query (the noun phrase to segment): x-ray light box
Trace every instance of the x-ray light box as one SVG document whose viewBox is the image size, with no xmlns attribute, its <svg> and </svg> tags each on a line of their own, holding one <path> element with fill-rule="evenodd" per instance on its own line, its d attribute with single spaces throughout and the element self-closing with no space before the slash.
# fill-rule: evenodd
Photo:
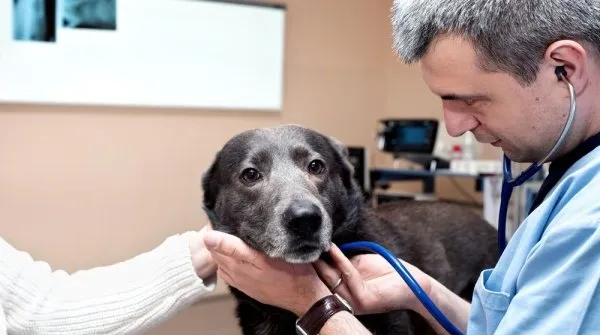
<svg viewBox="0 0 600 335">
<path fill-rule="evenodd" d="M 285 6 L 252 2 L 191 0 L 0 0 L 0 102 L 64 104 L 253 109 L 279 111 L 282 105 Z"/>
</svg>

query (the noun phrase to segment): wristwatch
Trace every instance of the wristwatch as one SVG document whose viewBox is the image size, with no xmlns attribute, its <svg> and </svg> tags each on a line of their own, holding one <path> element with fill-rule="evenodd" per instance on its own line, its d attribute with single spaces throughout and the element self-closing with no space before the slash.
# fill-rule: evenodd
<svg viewBox="0 0 600 335">
<path fill-rule="evenodd" d="M 296 320 L 296 335 L 318 335 L 325 322 L 335 314 L 342 311 L 347 311 L 354 315 L 353 308 L 347 301 L 337 294 L 333 294 L 325 297 L 316 302 L 306 313 L 306 314 Z"/>
</svg>

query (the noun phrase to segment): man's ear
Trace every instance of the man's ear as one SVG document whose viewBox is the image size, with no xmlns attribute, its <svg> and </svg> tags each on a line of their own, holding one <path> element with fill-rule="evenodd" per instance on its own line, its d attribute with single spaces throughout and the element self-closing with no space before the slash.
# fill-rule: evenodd
<svg viewBox="0 0 600 335">
<path fill-rule="evenodd" d="M 203 174 L 202 178 L 203 200 L 203 208 L 207 215 L 209 219 L 213 225 L 217 222 L 216 214 L 214 210 L 219 190 L 217 177 L 217 173 L 219 158 L 219 151 L 215 157 L 208 170 Z"/>
<path fill-rule="evenodd" d="M 349 153 L 347 147 L 340 141 L 333 137 L 328 136 L 328 140 L 336 155 L 336 160 L 338 160 L 342 167 L 342 180 L 345 187 L 350 190 L 356 187 L 356 184 L 354 180 L 354 167 L 349 158 Z"/>
<path fill-rule="evenodd" d="M 589 85 L 591 80 L 589 63 L 591 57 L 589 53 L 582 44 L 571 40 L 559 40 L 549 45 L 544 56 L 543 66 L 548 69 L 547 73 L 553 80 L 557 80 L 555 73 L 557 67 L 563 68 L 566 72 L 566 77 L 573 86 L 577 95 L 580 95 Z"/>
</svg>

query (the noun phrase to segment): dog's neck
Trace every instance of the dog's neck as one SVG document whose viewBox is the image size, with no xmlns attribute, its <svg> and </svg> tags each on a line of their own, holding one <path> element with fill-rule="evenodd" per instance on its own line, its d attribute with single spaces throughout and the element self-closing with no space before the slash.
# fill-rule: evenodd
<svg viewBox="0 0 600 335">
<path fill-rule="evenodd" d="M 364 226 L 365 223 L 369 214 L 369 210 L 360 206 L 357 208 L 352 209 L 354 214 L 345 218 L 341 221 L 336 222 L 335 229 L 332 236 L 332 242 L 338 246 L 338 247 L 344 244 L 361 240 L 364 240 L 368 233 Z M 328 253 L 323 253 L 320 258 L 330 265 L 333 265 L 333 261 Z M 357 251 L 345 252 L 346 256 L 350 258 L 356 255 L 366 253 L 368 252 L 359 250 Z"/>
<path fill-rule="evenodd" d="M 359 236 L 364 236 L 365 232 L 364 229 L 364 225 L 366 221 L 366 217 L 368 214 L 368 210 L 362 206 L 358 206 L 346 210 L 347 215 L 339 214 L 339 216 L 333 219 L 338 221 L 334 225 L 335 228 L 332 237 L 332 242 L 338 245 L 349 242 L 356 241 Z"/>
</svg>

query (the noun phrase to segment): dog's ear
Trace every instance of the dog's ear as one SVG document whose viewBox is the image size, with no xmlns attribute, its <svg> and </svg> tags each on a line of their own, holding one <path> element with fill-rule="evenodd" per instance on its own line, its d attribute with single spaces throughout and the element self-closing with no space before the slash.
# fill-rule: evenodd
<svg viewBox="0 0 600 335">
<path fill-rule="evenodd" d="M 215 157 L 209 168 L 202 176 L 203 202 L 203 208 L 209 218 L 213 224 L 216 222 L 216 215 L 214 211 L 214 208 L 219 190 L 217 176 L 217 170 L 219 158 L 219 153 L 218 151 Z"/>
<path fill-rule="evenodd" d="M 336 153 L 336 157 L 339 161 L 342 166 L 342 178 L 344 185 L 347 189 L 352 189 L 354 186 L 354 166 L 351 162 L 349 156 L 349 152 L 346 146 L 340 141 L 334 137 L 328 136 L 328 139 L 330 144 Z"/>
</svg>

